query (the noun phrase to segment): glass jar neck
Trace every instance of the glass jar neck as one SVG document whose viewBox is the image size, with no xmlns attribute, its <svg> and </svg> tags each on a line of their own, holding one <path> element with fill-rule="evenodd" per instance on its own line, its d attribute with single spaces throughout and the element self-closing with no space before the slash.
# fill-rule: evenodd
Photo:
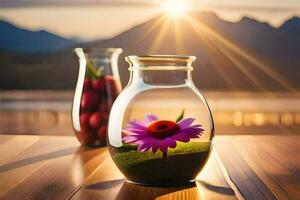
<svg viewBox="0 0 300 200">
<path fill-rule="evenodd" d="M 130 76 L 130 83 L 143 82 L 143 83 L 151 85 L 172 86 L 185 84 L 187 81 L 191 81 L 191 71 L 189 70 L 132 70 Z"/>
<path fill-rule="evenodd" d="M 185 84 L 189 81 L 191 81 L 192 62 L 196 59 L 192 56 L 160 56 L 156 55 L 154 56 L 132 56 L 126 57 L 126 61 L 130 64 L 129 71 L 131 72 L 129 84 L 138 83 L 142 82 L 146 84 L 152 85 L 163 86 L 173 86 Z"/>
</svg>

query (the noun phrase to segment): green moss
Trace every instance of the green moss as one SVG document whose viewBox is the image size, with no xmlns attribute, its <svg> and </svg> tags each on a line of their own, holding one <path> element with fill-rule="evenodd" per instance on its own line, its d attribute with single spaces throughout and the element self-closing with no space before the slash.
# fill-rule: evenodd
<svg viewBox="0 0 300 200">
<path fill-rule="evenodd" d="M 161 184 L 177 181 L 188 181 L 194 179 L 205 163 L 207 158 L 209 154 L 211 143 L 209 142 L 196 142 L 182 143 L 178 142 L 175 149 L 168 148 L 168 155 L 166 159 L 162 158 L 162 152 L 158 151 L 158 152 L 154 154 L 150 151 L 146 152 L 141 152 L 137 151 L 137 146 L 134 146 L 126 144 L 121 147 L 111 149 L 112 157 L 115 162 L 119 168 L 127 178 L 132 181 L 147 184 L 155 184 L 158 182 Z"/>
<path fill-rule="evenodd" d="M 153 159 L 162 158 L 162 152 L 158 151 L 154 154 L 150 151 L 145 152 L 141 152 L 137 151 L 137 146 L 129 145 L 130 144 L 125 144 L 121 147 L 117 148 L 114 150 L 116 154 L 113 156 L 116 161 L 124 166 L 126 166 L 147 160 Z M 168 149 L 168 157 L 180 154 L 203 152 L 208 151 L 210 147 L 211 142 L 193 142 L 185 143 L 178 142 L 177 147 L 173 149 L 171 148 Z"/>
<path fill-rule="evenodd" d="M 181 154 L 192 153 L 201 152 L 205 152 L 209 150 L 211 145 L 211 142 L 191 142 L 187 143 L 177 142 L 177 147 L 173 149 L 170 148 L 168 151 L 168 155 L 173 156 L 171 155 Z"/>
</svg>

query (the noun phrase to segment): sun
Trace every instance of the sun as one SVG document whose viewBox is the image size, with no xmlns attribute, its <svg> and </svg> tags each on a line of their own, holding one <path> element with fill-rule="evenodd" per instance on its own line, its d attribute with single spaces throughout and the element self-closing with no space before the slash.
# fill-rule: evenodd
<svg viewBox="0 0 300 200">
<path fill-rule="evenodd" d="M 181 16 L 185 14 L 187 8 L 183 0 L 166 0 L 164 4 L 163 3 L 163 7 L 164 13 L 165 11 L 168 15 L 173 16 Z"/>
</svg>

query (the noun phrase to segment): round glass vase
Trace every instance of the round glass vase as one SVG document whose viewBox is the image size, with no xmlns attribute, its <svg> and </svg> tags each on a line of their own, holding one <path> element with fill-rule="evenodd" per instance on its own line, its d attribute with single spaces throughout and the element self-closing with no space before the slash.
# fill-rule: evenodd
<svg viewBox="0 0 300 200">
<path fill-rule="evenodd" d="M 73 128 L 78 139 L 83 146 L 94 147 L 106 145 L 107 129 L 108 118 L 111 106 L 121 90 L 121 87 L 118 70 L 118 58 L 123 49 L 116 48 L 98 49 L 88 49 L 76 48 L 75 51 L 79 59 L 79 73 L 72 106 L 72 120 Z"/>
<path fill-rule="evenodd" d="M 108 131 L 108 145 L 111 157 L 120 170 L 129 182 L 146 185 L 180 185 L 194 182 L 196 177 L 204 166 L 210 154 L 212 147 L 212 142 L 214 135 L 214 125 L 212 116 L 207 102 L 193 83 L 191 74 L 193 69 L 191 63 L 197 59 L 193 56 L 178 56 L 154 55 L 152 56 L 129 56 L 125 58 L 129 64 L 130 78 L 129 83 L 121 93 L 114 103 L 110 113 Z"/>
</svg>

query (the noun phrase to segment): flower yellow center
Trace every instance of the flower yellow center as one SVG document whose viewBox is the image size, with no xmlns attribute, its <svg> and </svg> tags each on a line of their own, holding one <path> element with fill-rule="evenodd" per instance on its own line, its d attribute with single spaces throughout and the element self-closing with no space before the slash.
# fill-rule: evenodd
<svg viewBox="0 0 300 200">
<path fill-rule="evenodd" d="M 178 125 L 174 122 L 166 120 L 162 120 L 160 121 L 156 121 L 152 123 L 148 126 L 148 133 L 152 136 L 156 138 L 160 138 L 160 139 L 168 137 L 173 135 L 177 133 L 180 129 Z"/>
</svg>

